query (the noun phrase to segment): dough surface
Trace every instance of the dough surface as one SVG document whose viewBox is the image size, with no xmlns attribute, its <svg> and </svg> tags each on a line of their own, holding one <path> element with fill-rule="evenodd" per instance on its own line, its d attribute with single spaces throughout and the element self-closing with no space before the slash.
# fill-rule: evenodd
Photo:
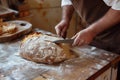
<svg viewBox="0 0 120 80">
<path fill-rule="evenodd" d="M 62 38 L 60 38 L 55 36 L 47 35 L 39 33 L 35 33 L 30 35 L 29 35 L 23 40 L 21 45 L 20 48 L 20 54 L 23 58 L 36 62 L 41 63 L 45 63 L 50 64 L 57 63 L 63 61 L 67 59 L 73 58 L 75 56 L 71 53 L 70 48 L 68 44 L 56 44 L 52 42 L 52 41 L 60 39 L 64 39 Z"/>
</svg>

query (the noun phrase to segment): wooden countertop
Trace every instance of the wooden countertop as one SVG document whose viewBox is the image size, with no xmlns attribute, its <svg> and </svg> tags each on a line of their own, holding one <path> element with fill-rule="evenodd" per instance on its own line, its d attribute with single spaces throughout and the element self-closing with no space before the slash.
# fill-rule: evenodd
<svg viewBox="0 0 120 80">
<path fill-rule="evenodd" d="M 79 57 L 73 59 L 67 60 L 59 64 L 55 65 L 51 65 L 35 63 L 30 61 L 28 61 L 20 57 L 19 52 L 20 43 L 21 39 L 13 42 L 1 43 L 0 44 L 0 80 L 35 80 L 36 77 L 41 76 L 47 78 L 46 80 L 87 80 L 85 79 L 91 80 L 96 77 L 100 75 L 100 74 L 106 70 L 111 66 L 117 63 L 120 59 L 120 58 L 117 54 L 113 54 L 113 53 L 102 50 L 95 47 L 86 45 L 87 46 L 75 47 L 70 49 L 75 53 L 79 55 Z M 44 33 L 48 33 L 50 32 L 45 32 L 41 30 L 39 30 L 40 32 Z"/>
</svg>

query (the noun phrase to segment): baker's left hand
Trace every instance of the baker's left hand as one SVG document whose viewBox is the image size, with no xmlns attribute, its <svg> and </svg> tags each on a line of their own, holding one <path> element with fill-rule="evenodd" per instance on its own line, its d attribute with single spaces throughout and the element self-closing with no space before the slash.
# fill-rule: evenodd
<svg viewBox="0 0 120 80">
<path fill-rule="evenodd" d="M 75 40 L 74 41 L 72 45 L 75 46 L 80 46 L 89 44 L 91 42 L 95 36 L 93 32 L 86 28 L 87 29 L 82 30 L 76 34 L 76 35 L 71 38 Z"/>
</svg>

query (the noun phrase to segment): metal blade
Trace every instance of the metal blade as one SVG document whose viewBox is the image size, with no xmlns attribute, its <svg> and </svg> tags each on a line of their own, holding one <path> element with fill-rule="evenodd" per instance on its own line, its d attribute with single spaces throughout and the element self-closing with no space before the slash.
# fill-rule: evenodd
<svg viewBox="0 0 120 80">
<path fill-rule="evenodd" d="M 66 39 L 62 40 L 58 40 L 52 41 L 55 43 L 68 43 L 72 44 L 74 41 L 74 39 Z"/>
</svg>

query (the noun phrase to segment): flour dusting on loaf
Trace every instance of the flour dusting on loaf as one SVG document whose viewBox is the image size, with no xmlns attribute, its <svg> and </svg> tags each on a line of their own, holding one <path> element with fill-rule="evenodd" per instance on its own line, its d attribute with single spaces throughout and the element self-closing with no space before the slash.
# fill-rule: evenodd
<svg viewBox="0 0 120 80">
<path fill-rule="evenodd" d="M 29 35 L 23 40 L 20 48 L 20 54 L 23 58 L 36 62 L 41 63 L 45 63 L 50 64 L 57 63 L 63 61 L 67 59 L 73 58 L 75 56 L 71 53 L 70 48 L 68 44 L 56 44 L 51 41 L 62 39 L 64 39 L 59 37 L 43 34 L 39 33 L 36 32 L 36 33 Z"/>
</svg>

